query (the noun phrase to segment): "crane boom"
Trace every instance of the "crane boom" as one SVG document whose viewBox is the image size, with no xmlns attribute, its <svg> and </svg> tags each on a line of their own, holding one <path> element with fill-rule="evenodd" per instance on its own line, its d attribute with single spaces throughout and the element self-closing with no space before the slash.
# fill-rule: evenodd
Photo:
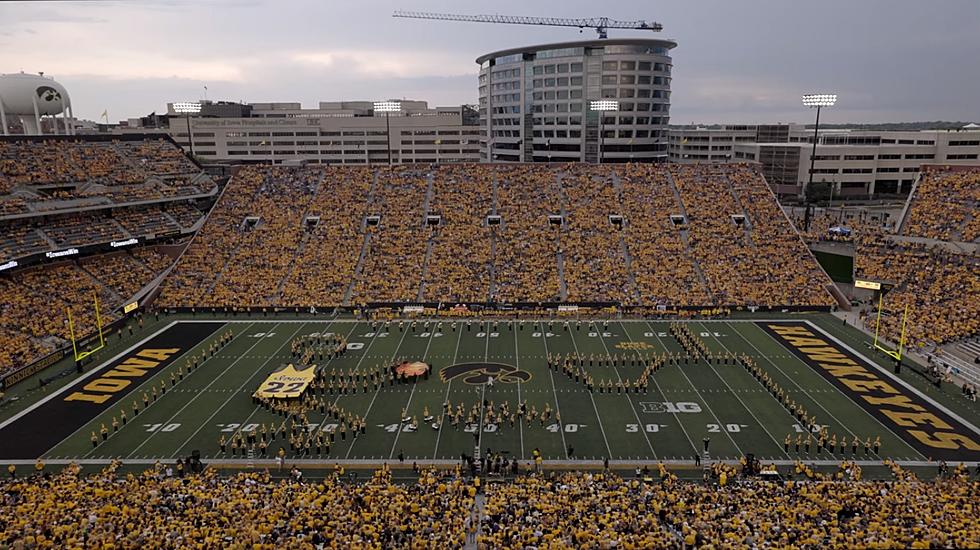
<svg viewBox="0 0 980 550">
<path fill-rule="evenodd" d="M 606 30 L 610 28 L 636 30 L 662 31 L 663 26 L 659 23 L 640 20 L 632 21 L 623 21 L 602 17 L 572 19 L 548 17 L 540 17 L 497 15 L 466 15 L 424 12 L 400 11 L 393 12 L 393 17 L 451 21 L 488 23 L 557 26 L 584 28 L 594 28 L 601 39 L 607 38 Z"/>
</svg>

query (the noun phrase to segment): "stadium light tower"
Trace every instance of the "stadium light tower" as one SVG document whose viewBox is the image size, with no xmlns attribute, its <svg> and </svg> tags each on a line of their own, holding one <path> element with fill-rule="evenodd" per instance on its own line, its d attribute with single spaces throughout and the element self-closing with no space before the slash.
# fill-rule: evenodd
<svg viewBox="0 0 980 550">
<path fill-rule="evenodd" d="M 175 112 L 185 115 L 188 133 L 189 143 L 189 151 L 191 156 L 194 157 L 193 140 L 193 135 L 190 123 L 190 114 L 199 114 L 201 111 L 201 102 L 178 102 L 173 104 L 173 108 Z"/>
<path fill-rule="evenodd" d="M 604 113 L 610 111 L 619 111 L 619 101 L 604 99 L 590 101 L 590 110 L 599 113 L 599 144 L 598 164 L 602 163 L 603 146 L 604 142 L 603 129 L 603 123 Z"/>
<path fill-rule="evenodd" d="M 390 133 L 390 129 L 389 114 L 392 112 L 401 112 L 401 104 L 397 101 L 381 101 L 373 103 L 374 112 L 384 112 L 386 121 L 387 154 L 389 167 L 392 167 L 392 157 Z"/>
<path fill-rule="evenodd" d="M 836 102 L 837 98 L 837 94 L 806 94 L 802 96 L 802 103 L 809 108 L 816 108 L 816 116 L 809 174 L 807 185 L 802 189 L 802 198 L 805 203 L 808 189 L 813 184 L 814 166 L 818 136 L 818 132 L 821 108 L 833 106 Z"/>
</svg>

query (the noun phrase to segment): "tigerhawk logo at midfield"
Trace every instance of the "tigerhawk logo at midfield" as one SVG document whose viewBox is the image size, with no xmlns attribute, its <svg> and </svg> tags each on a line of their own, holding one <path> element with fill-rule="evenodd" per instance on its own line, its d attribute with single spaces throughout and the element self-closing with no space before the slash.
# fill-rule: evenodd
<svg viewBox="0 0 980 550">
<path fill-rule="evenodd" d="M 445 367 L 440 370 L 440 377 L 444 383 L 461 377 L 464 383 L 476 385 L 487 383 L 491 377 L 496 382 L 509 383 L 526 382 L 531 379 L 531 374 L 512 365 L 499 363 L 489 363 L 476 362 L 457 364 Z"/>
</svg>

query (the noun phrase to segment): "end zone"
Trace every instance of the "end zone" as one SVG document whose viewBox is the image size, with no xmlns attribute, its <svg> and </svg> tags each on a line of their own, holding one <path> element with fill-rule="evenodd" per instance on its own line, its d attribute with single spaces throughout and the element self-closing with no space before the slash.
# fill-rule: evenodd
<svg viewBox="0 0 980 550">
<path fill-rule="evenodd" d="M 85 374 L 75 381 L 0 424 L 0 441 L 11 442 L 0 447 L 0 459 L 37 458 L 118 402 L 163 368 L 206 339 L 225 324 L 220 322 L 186 324 L 174 322 Z"/>
</svg>

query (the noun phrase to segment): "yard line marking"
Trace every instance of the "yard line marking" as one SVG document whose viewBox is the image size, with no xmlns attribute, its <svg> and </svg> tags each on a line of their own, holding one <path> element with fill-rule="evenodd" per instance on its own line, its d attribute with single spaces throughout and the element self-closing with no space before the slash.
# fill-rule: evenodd
<svg viewBox="0 0 980 550">
<path fill-rule="evenodd" d="M 593 405 L 600 431 L 603 437 L 604 442 L 607 449 L 607 456 L 610 460 L 613 458 L 608 440 L 606 436 L 601 416 L 597 408 L 597 405 L 595 401 L 593 392 L 589 392 L 590 399 Z M 574 335 L 571 335 L 571 340 L 577 356 L 579 352 Z"/>
<path fill-rule="evenodd" d="M 765 355 L 761 351 L 755 344 L 742 334 L 733 326 L 731 326 L 732 331 L 753 348 L 756 352 L 785 377 L 798 389 L 810 399 L 815 405 L 828 414 L 830 418 L 853 438 L 857 435 L 849 429 L 847 425 L 843 423 L 838 419 L 827 409 L 823 405 L 820 401 L 814 398 L 796 382 L 796 380 Z M 904 443 L 904 441 L 880 421 L 852 400 L 841 392 L 838 392 L 849 400 L 862 412 L 891 433 L 897 438 Z M 796 361 L 800 362 L 804 368 L 812 372 L 811 368 L 796 357 Z M 830 383 L 818 375 L 817 376 L 822 382 L 829 385 Z M 776 345 L 782 345 L 774 341 Z"/>
<path fill-rule="evenodd" d="M 551 380 L 553 396 L 554 396 L 556 405 L 556 413 L 560 416 L 560 409 L 558 397 L 552 369 L 548 367 L 549 376 Z M 563 421 L 558 422 L 558 423 L 566 459 L 569 459 L 568 450 L 568 446 L 564 434 L 564 425 Z M 540 332 L 545 349 L 545 356 L 550 355 L 547 344 L 547 331 L 541 330 Z M 601 428 L 601 420 L 598 420 L 598 412 L 597 414 L 597 420 Z M 608 452 L 609 448 L 607 441 L 606 446 Z M 603 436 L 605 440 L 604 431 Z"/>
<path fill-rule="evenodd" d="M 262 373 L 271 359 L 279 356 L 283 348 L 308 324 L 308 322 L 300 325 L 289 338 L 283 340 L 283 342 L 267 360 L 263 361 L 262 365 L 239 386 L 237 390 L 233 390 L 226 400 L 217 408 L 212 413 L 176 450 L 171 458 L 176 457 L 180 452 L 204 427 L 208 425 L 215 416 L 250 382 L 254 379 L 256 375 Z M 169 422 L 202 394 L 198 394 L 194 398 L 178 411 L 174 415 Z M 228 368 L 212 382 L 209 386 L 222 377 L 234 364 L 233 362 Z M 263 338 L 258 338 L 258 342 L 262 342 Z"/>
<path fill-rule="evenodd" d="M 23 416 L 29 413 L 60 395 L 72 389 L 86 379 L 90 378 L 113 362 L 124 356 L 175 325 L 181 321 L 173 321 L 105 361 L 100 365 L 91 369 L 87 372 L 83 374 L 71 383 L 67 384 L 28 407 L 4 421 L 0 423 L 0 429 L 16 421 Z M 215 322 L 213 321 L 199 321 L 202 322 Z"/>
<path fill-rule="evenodd" d="M 629 387 L 627 386 L 625 395 L 624 396 L 629 403 L 639 427 L 643 428 L 644 423 L 640 419 L 634 405 L 632 400 L 629 395 Z M 643 435 L 656 461 L 657 458 L 657 454 L 653 447 L 653 446 L 645 429 L 641 429 L 640 431 Z M 609 349 L 605 343 L 605 339 L 602 335 L 602 331 L 600 331 L 593 321 L 593 327 L 594 325 L 608 357 L 610 356 Z M 617 367 L 614 366 L 614 371 L 616 372 L 618 381 L 622 382 L 622 378 Z M 621 327 L 625 334 L 625 327 Z M 574 335 L 572 337 L 572 341 L 575 342 Z"/>
<path fill-rule="evenodd" d="M 263 407 L 259 404 L 254 407 L 252 412 L 248 416 L 232 434 L 229 438 L 229 440 L 234 439 L 234 437 L 243 433 L 243 428 L 247 426 L 255 414 Z M 310 323 L 301 325 L 300 329 L 293 334 L 287 341 L 290 341 Z M 265 356 L 259 356 L 267 358 L 263 366 L 271 359 L 278 356 L 279 355 Z M 333 323 L 329 321 L 323 332 L 329 330 Z M 248 390 L 244 390 L 240 387 L 236 393 L 249 393 Z M 286 417 L 286 420 L 291 420 L 295 416 L 291 414 Z M 353 334 L 354 327 L 348 335 L 348 338 L 352 332 Z M 304 430 L 308 427 L 304 426 Z"/>
<path fill-rule="evenodd" d="M 680 365 L 676 364 L 677 369 L 682 375 L 696 394 L 704 403 L 709 412 L 714 417 L 720 428 L 725 426 L 715 414 L 708 403 L 708 401 L 691 381 Z M 649 321 L 646 321 L 647 326 L 657 339 L 666 352 L 668 348 L 659 335 L 657 330 L 654 329 Z M 725 434 L 735 447 L 739 454 L 743 454 L 741 450 L 731 437 L 727 430 L 723 430 Z M 695 445 L 688 435 L 688 439 L 692 446 L 695 453 L 701 453 L 700 448 Z M 680 421 L 675 412 L 675 418 Z"/>
<path fill-rule="evenodd" d="M 777 449 L 781 448 L 780 443 L 758 418 L 753 412 L 738 395 L 721 375 L 714 365 L 709 362 L 709 366 L 715 374 L 735 396 L 740 403 L 752 417 L 763 429 L 775 444 Z M 730 353 L 729 348 L 711 331 L 707 331 L 712 334 L 712 338 L 718 342 L 726 351 Z M 789 458 L 789 452 L 781 451 L 782 454 Z M 758 384 L 762 384 L 754 376 L 750 376 Z M 780 409 L 788 414 L 785 408 L 780 405 Z M 740 365 L 732 365 L 736 368 L 743 369 Z M 795 422 L 795 420 L 790 414 L 790 418 Z M 705 325 L 700 325 L 706 329 Z"/>
<path fill-rule="evenodd" d="M 677 412 L 672 413 L 678 425 L 681 429 L 692 448 L 695 453 L 699 452 L 698 448 L 694 443 L 686 429 L 685 429 L 678 416 Z M 654 383 L 659 393 L 665 398 L 667 397 L 666 393 L 660 386 L 654 373 L 651 373 L 650 378 Z M 625 326 L 620 322 L 625 334 L 632 343 L 633 341 L 631 334 L 627 331 Z M 665 354 L 667 351 L 666 346 L 661 343 L 658 336 L 658 341 L 664 349 Z M 652 327 L 647 323 L 649 328 L 656 334 Z M 662 367 L 666 367 L 669 363 L 665 363 Z"/>
<path fill-rule="evenodd" d="M 172 423 L 174 418 L 185 409 L 199 397 L 203 394 L 203 390 L 207 390 L 223 376 L 233 366 L 239 362 L 242 357 L 240 357 L 227 367 L 206 386 L 189 401 L 176 413 L 169 418 L 164 424 Z M 151 439 L 157 432 L 153 432 L 148 436 L 136 447 L 127 455 L 127 459 L 131 457 Z M 263 341 L 263 338 L 257 338 L 255 342 L 244 352 L 247 353 L 256 346 Z M 202 363 L 196 370 L 202 369 L 203 365 Z M 273 329 L 278 325 L 276 324 Z"/>
<path fill-rule="evenodd" d="M 512 320 L 510 330 L 514 335 L 515 350 L 514 355 L 515 365 L 519 371 L 520 367 L 519 358 L 520 358 L 519 345 L 517 335 L 518 330 L 514 330 L 514 323 Z M 524 445 L 523 422 L 520 422 L 519 427 L 521 451 L 521 459 L 524 460 Z M 521 381 L 518 377 L 517 388 L 517 405 L 519 409 L 521 401 Z"/>
<path fill-rule="evenodd" d="M 355 371 L 360 365 L 367 356 L 367 353 L 370 349 L 377 338 L 378 331 L 375 331 L 375 336 L 371 339 L 360 358 L 358 360 L 354 366 Z M 316 430 L 318 433 L 330 418 L 330 413 L 328 412 L 324 414 L 324 418 L 318 425 Z M 343 393 L 338 393 L 332 402 L 332 406 L 335 406 L 343 396 Z M 357 324 L 353 324 L 346 338 L 349 340 L 354 331 L 358 326 Z M 328 328 L 334 323 L 331 321 Z M 354 436 L 356 439 L 356 431 Z M 325 369 L 326 365 L 322 367 Z"/>
<path fill-rule="evenodd" d="M 433 336 L 436 332 L 435 326 L 433 326 L 428 339 L 427 344 L 421 359 L 423 362 L 426 358 L 432 342 Z M 396 433 L 389 456 L 390 461 L 394 455 L 394 451 L 397 445 L 399 437 L 402 432 L 401 421 L 399 424 L 399 428 Z M 417 387 L 417 376 L 412 385 L 412 389 L 405 407 L 406 413 L 407 414 Z"/>
<path fill-rule="evenodd" d="M 394 362 L 395 358 L 398 356 L 398 352 L 401 347 L 408 332 L 403 326 L 402 332 L 402 336 L 391 357 L 387 362 L 390 364 Z M 383 387 L 383 380 L 382 383 L 375 392 L 370 402 L 367 410 L 361 418 L 366 421 L 377 397 Z M 357 440 L 355 437 L 351 442 L 344 459 L 348 459 Z M 401 428 L 399 418 L 399 431 Z"/>
<path fill-rule="evenodd" d="M 477 449 L 482 449 L 482 442 L 483 424 L 485 412 L 486 393 L 487 383 L 483 383 L 482 386 L 480 408 L 480 416 L 478 424 L 477 443 L 476 445 Z M 484 330 L 485 338 L 485 344 L 484 363 L 486 363 L 488 359 L 489 345 L 490 331 L 489 322 L 487 322 L 487 326 Z"/>
<path fill-rule="evenodd" d="M 438 432 L 432 459 L 435 460 L 437 456 L 439 444 L 442 432 L 445 427 L 445 413 L 441 412 L 439 417 L 440 427 Z M 458 333 L 457 343 L 454 352 L 452 364 L 456 363 L 458 356 L 459 346 L 461 341 L 462 331 L 461 329 Z M 452 380 L 450 379 L 447 386 L 443 401 L 440 405 L 441 411 L 445 410 L 444 404 L 448 401 Z"/>
<path fill-rule="evenodd" d="M 156 378 L 160 375 L 168 371 L 165 369 L 156 373 L 157 374 L 146 380 L 134 389 L 132 393 L 137 393 L 143 386 L 152 381 L 153 383 L 151 387 L 156 387 Z M 210 341 L 206 340 L 190 349 L 172 362 L 167 369 L 173 368 L 182 357 L 202 346 Z M 101 413 L 89 423 L 78 430 L 62 441 L 67 440 L 88 425 L 92 425 L 101 419 L 103 415 L 110 413 L 109 408 Z M 184 389 L 177 390 L 177 386 L 181 385 L 184 381 L 190 379 L 192 372 L 188 372 L 185 376 L 167 391 L 179 391 L 184 392 Z M 236 340 L 240 337 L 246 334 L 251 327 L 249 327 L 230 340 L 224 347 L 230 346 Z M 149 405 L 139 411 L 143 413 L 163 398 L 165 394 L 161 394 L 157 400 L 150 401 Z M 126 426 L 122 426 L 116 431 L 110 432 L 106 441 L 110 440 L 116 435 L 123 432 Z M 88 458 L 97 448 L 93 448 L 82 455 L 82 458 Z M 198 368 L 203 367 L 204 364 L 217 357 L 214 356 L 200 364 Z M 99 444 L 104 443 L 104 441 Z"/>
</svg>

